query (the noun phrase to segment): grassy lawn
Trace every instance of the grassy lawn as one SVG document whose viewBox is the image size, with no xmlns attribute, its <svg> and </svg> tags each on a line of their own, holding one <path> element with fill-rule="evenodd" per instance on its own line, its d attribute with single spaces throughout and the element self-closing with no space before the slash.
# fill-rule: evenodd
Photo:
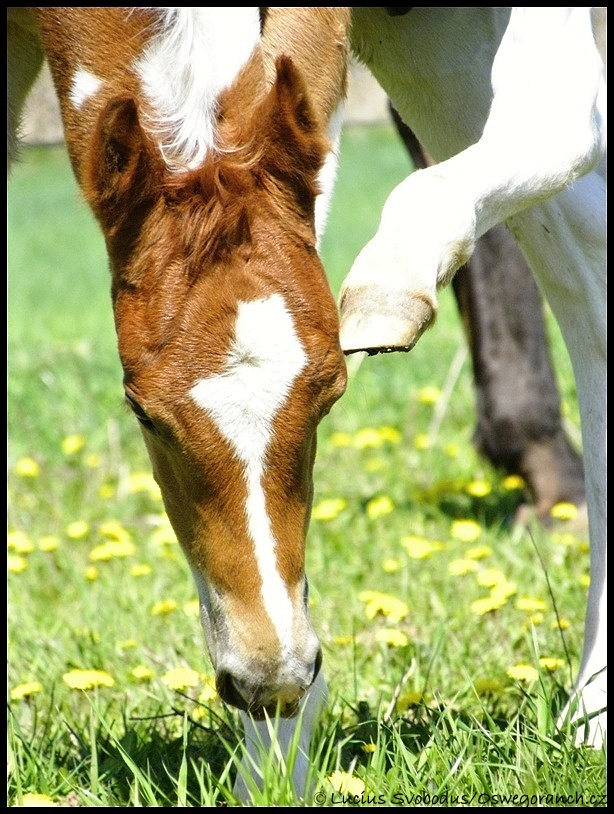
<svg viewBox="0 0 614 814">
<path fill-rule="evenodd" d="M 322 642 L 331 698 L 313 743 L 313 796 L 306 804 L 483 805 L 511 804 L 569 805 L 605 805 L 605 750 L 576 749 L 555 727 L 556 715 L 579 662 L 588 576 L 587 534 L 563 522 L 553 530 L 515 528 L 511 522 L 523 487 L 490 468 L 473 450 L 474 397 L 466 348 L 451 292 L 442 292 L 439 321 L 411 353 L 349 360 L 349 390 L 321 425 L 315 475 L 316 492 L 307 555 L 314 622 Z M 123 405 L 122 376 L 116 352 L 104 243 L 74 184 L 63 148 L 29 149 L 8 183 L 8 426 L 8 805 L 33 805 L 49 799 L 59 806 L 204 806 L 231 803 L 239 719 L 216 698 L 198 616 L 194 581 L 166 520 L 137 424 Z M 388 127 L 359 127 L 345 131 L 338 184 L 322 254 L 335 295 L 357 252 L 376 230 L 382 202 L 410 167 L 395 134 Z M 577 404 L 567 356 L 555 326 L 548 321 L 568 426 L 579 437 Z M 286 777 L 271 770 L 259 802 L 274 805 L 299 803 Z"/>
</svg>

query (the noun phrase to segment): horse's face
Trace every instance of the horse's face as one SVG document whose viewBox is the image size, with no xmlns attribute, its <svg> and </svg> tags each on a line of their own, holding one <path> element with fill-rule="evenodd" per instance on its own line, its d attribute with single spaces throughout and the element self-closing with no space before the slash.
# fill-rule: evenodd
<svg viewBox="0 0 614 814">
<path fill-rule="evenodd" d="M 142 133 L 134 103 L 127 97 L 113 101 L 100 119 L 100 147 L 91 174 L 96 210 L 104 228 L 112 264 L 114 312 L 127 401 L 139 421 L 169 518 L 195 575 L 200 597 L 201 616 L 220 694 L 228 702 L 257 714 L 265 708 L 291 714 L 320 669 L 320 646 L 309 619 L 304 553 L 312 496 L 317 424 L 344 391 L 347 374 L 339 344 L 337 310 L 316 252 L 313 222 L 315 179 L 323 157 L 323 145 L 303 101 L 296 103 L 298 78 L 287 64 L 259 112 L 258 125 L 265 141 L 250 132 L 254 158 L 247 151 L 211 158 L 198 170 L 171 177 Z M 296 168 L 296 155 L 305 156 L 300 172 Z"/>
</svg>

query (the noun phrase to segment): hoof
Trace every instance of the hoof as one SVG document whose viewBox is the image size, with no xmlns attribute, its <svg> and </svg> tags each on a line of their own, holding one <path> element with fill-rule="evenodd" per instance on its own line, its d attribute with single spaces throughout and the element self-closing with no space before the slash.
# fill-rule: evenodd
<svg viewBox="0 0 614 814">
<path fill-rule="evenodd" d="M 364 351 L 370 354 L 411 350 L 425 330 L 433 323 L 436 313 L 435 305 L 426 297 L 415 294 L 409 296 L 397 291 L 392 291 L 372 286 L 344 290 L 340 299 L 340 342 L 343 352 L 347 354 Z"/>
</svg>

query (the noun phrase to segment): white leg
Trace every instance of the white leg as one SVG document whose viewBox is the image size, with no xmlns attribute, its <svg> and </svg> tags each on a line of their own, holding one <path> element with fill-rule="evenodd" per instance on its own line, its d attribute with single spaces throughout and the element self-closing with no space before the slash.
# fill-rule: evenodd
<svg viewBox="0 0 614 814">
<path fill-rule="evenodd" d="M 590 583 L 585 622 L 584 648 L 580 668 L 569 704 L 561 716 L 561 724 L 571 711 L 571 720 L 578 721 L 577 742 L 600 746 L 606 732 L 607 650 L 607 462 L 606 439 L 607 435 L 606 392 L 607 371 L 605 182 L 595 172 L 575 184 L 573 188 L 545 204 L 511 219 L 510 228 L 517 237 L 559 324 L 569 352 L 575 376 L 581 418 L 590 540 Z M 589 720 L 586 726 L 581 723 L 586 714 Z"/>
<path fill-rule="evenodd" d="M 241 802 L 248 803 L 252 800 L 252 790 L 261 790 L 266 767 L 272 760 L 276 770 L 286 774 L 293 755 L 292 779 L 295 791 L 299 797 L 304 798 L 308 793 L 307 783 L 308 777 L 310 742 L 315 723 L 326 703 L 328 690 L 321 671 L 301 703 L 299 714 L 294 718 L 284 718 L 277 720 L 256 721 L 246 713 L 241 713 L 245 735 L 245 752 L 235 782 L 233 793 Z"/>
</svg>

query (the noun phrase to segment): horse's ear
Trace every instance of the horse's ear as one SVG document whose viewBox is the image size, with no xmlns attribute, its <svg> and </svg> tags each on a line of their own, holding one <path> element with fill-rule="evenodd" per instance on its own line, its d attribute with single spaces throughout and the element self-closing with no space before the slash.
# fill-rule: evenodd
<svg viewBox="0 0 614 814">
<path fill-rule="evenodd" d="M 142 207 L 151 197 L 152 158 L 149 153 L 147 141 L 139 123 L 137 107 L 133 97 L 121 96 L 110 100 L 100 113 L 90 151 L 87 158 L 88 164 L 85 173 L 84 191 L 89 203 L 104 227 L 110 228 L 128 214 Z"/>
<path fill-rule="evenodd" d="M 263 165 L 273 175 L 279 177 L 312 195 L 316 193 L 316 180 L 329 147 L 325 124 L 319 119 L 310 102 L 305 83 L 289 56 L 281 56 L 276 63 L 276 81 L 264 104 L 264 113 L 268 121 L 268 136 Z"/>
</svg>

